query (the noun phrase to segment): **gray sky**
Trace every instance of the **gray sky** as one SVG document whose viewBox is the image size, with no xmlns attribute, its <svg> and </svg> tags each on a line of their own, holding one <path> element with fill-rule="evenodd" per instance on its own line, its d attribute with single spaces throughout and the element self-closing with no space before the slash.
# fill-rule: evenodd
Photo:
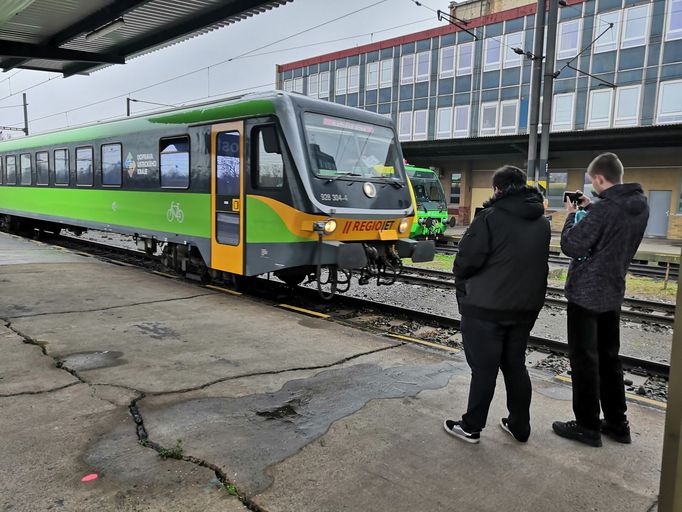
<svg viewBox="0 0 682 512">
<path fill-rule="evenodd" d="M 213 67 L 209 71 L 205 68 L 375 3 L 380 0 L 295 0 L 289 4 L 222 29 L 135 59 L 124 65 L 110 67 L 87 76 L 79 76 L 63 79 L 60 74 L 13 70 L 0 75 L 0 125 L 23 125 L 22 108 L 1 108 L 21 104 L 21 94 L 8 95 L 47 80 L 52 80 L 27 90 L 31 133 L 44 132 L 125 115 L 127 94 L 137 99 L 175 105 L 204 100 L 209 96 L 232 95 L 253 90 L 274 89 L 275 65 L 440 26 L 434 10 L 447 10 L 449 2 L 445 0 L 419 0 L 423 7 L 419 7 L 411 0 L 386 0 L 370 8 L 238 59 Z M 136 92 L 147 86 L 195 70 L 199 71 L 173 81 Z M 133 114 L 144 110 L 166 108 L 147 104 L 133 104 Z M 79 107 L 119 95 L 120 97 L 86 108 Z M 292 48 L 315 43 L 307 48 Z M 331 40 L 360 36 L 335 42 Z"/>
</svg>

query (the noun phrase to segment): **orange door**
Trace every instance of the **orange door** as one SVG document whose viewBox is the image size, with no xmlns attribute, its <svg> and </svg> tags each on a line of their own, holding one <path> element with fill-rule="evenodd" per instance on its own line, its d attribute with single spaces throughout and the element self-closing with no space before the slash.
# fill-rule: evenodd
<svg viewBox="0 0 682 512">
<path fill-rule="evenodd" d="M 211 137 L 211 185 L 212 237 L 211 268 L 243 276 L 244 262 L 244 178 L 244 154 L 243 121 L 219 124 L 212 126 Z"/>
</svg>

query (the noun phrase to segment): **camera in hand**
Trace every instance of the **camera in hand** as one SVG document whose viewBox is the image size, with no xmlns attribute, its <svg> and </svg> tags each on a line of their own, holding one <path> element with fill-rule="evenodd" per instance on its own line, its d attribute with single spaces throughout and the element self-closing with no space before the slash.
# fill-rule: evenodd
<svg viewBox="0 0 682 512">
<path fill-rule="evenodd" d="M 583 193 L 579 191 L 575 192 L 564 192 L 564 202 L 570 201 L 572 203 L 578 205 L 583 195 Z"/>
</svg>

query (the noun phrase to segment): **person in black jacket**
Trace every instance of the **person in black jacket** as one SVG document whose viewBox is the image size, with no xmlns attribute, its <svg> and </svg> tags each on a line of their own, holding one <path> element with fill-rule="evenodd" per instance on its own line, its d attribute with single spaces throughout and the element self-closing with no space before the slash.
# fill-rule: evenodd
<svg viewBox="0 0 682 512">
<path fill-rule="evenodd" d="M 525 172 L 513 166 L 504 166 L 494 173 L 492 183 L 495 194 L 476 216 L 459 244 L 459 250 L 453 266 L 455 277 L 465 355 L 472 372 L 467 411 L 460 420 L 445 419 L 444 426 L 447 433 L 471 443 L 479 443 L 481 430 L 485 427 L 499 368 L 503 372 L 507 394 L 508 417 L 501 419 L 500 426 L 519 441 L 526 442 L 530 434 L 530 420 L 531 384 L 525 365 L 525 352 L 530 332 L 543 305 L 547 286 L 549 245 L 551 235 L 549 221 L 545 218 L 543 197 L 537 189 L 527 186 Z"/>
<path fill-rule="evenodd" d="M 571 370 L 575 420 L 552 423 L 553 430 L 560 436 L 577 440 L 595 447 L 602 446 L 601 432 L 622 443 L 631 443 L 630 429 L 627 418 L 622 366 L 618 356 L 620 347 L 619 332 L 620 313 L 625 291 L 625 277 L 645 231 L 649 215 L 647 200 L 639 183 L 623 184 L 623 165 L 614 153 L 604 153 L 593 160 L 588 167 L 587 173 L 600 200 L 594 204 L 584 195 L 580 205 L 586 208 L 587 214 L 579 223 L 575 222 L 576 206 L 567 201 L 566 208 L 569 213 L 562 232 L 561 245 L 563 253 L 573 259 L 569 267 L 565 288 L 568 305 L 567 329 Z M 605 420 L 600 421 L 600 402 Z"/>
</svg>

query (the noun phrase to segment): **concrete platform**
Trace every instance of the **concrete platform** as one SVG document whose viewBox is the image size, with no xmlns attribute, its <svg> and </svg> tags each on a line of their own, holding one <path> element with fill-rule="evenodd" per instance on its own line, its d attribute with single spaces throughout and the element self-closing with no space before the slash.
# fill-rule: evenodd
<svg viewBox="0 0 682 512">
<path fill-rule="evenodd" d="M 246 507 L 218 483 L 213 467 L 226 475 L 246 501 L 268 511 L 573 511 L 577 510 L 649 512 L 657 500 L 664 413 L 632 403 L 628 410 L 634 429 L 634 444 L 627 446 L 606 441 L 600 450 L 555 437 L 550 428 L 552 420 L 571 418 L 570 388 L 546 374 L 533 373 L 532 435 L 528 444 L 518 444 L 495 424 L 505 413 L 505 396 L 501 380 L 480 445 L 468 445 L 442 432 L 443 417 L 460 415 L 466 402 L 470 374 L 462 355 L 424 349 L 239 297 L 0 234 L 0 346 L 4 357 L 0 358 L 0 511 L 64 510 L 69 511 L 242 511 Z M 150 440 L 167 449 L 180 448 L 183 460 L 161 459 L 154 449 L 139 443 L 129 407 L 135 401 Z M 80 478 L 94 472 L 99 478 L 85 484 Z"/>
</svg>

